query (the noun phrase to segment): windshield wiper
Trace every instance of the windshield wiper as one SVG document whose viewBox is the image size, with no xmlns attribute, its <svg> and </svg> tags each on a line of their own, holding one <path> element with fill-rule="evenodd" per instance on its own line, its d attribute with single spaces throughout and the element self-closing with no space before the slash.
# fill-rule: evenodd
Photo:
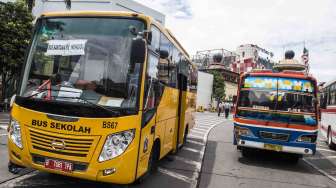
<svg viewBox="0 0 336 188">
<path fill-rule="evenodd" d="M 52 89 L 43 89 L 41 90 L 36 93 L 32 94 L 28 96 L 22 96 L 25 98 L 31 98 L 42 93 L 46 91 L 52 91 L 61 92 L 59 91 L 63 92 L 76 93 L 81 93 L 79 92 L 70 91 L 66 90 Z M 51 96 L 54 97 L 56 96 Z"/>
<path fill-rule="evenodd" d="M 80 97 L 70 97 L 56 96 L 58 98 L 73 99 L 81 100 L 88 104 L 90 104 L 92 106 L 100 108 L 108 112 L 113 114 L 114 115 L 120 115 L 120 113 L 118 111 L 112 110 L 108 108 L 98 104 L 92 102 L 88 99 Z M 61 91 L 63 90 L 58 90 Z M 73 92 L 76 93 L 78 92 Z M 55 97 L 55 96 L 51 96 L 54 97 Z M 71 92 L 70 90 L 69 92 Z"/>
</svg>

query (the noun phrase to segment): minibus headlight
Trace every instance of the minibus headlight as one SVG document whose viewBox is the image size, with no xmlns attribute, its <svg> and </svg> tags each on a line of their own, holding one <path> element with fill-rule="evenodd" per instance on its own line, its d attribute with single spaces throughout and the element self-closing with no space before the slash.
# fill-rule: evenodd
<svg viewBox="0 0 336 188">
<path fill-rule="evenodd" d="M 9 136 L 11 140 L 12 140 L 15 145 L 22 149 L 23 146 L 22 145 L 21 130 L 19 122 L 14 119 L 11 119 L 9 129 Z"/>
<path fill-rule="evenodd" d="M 101 153 L 98 160 L 101 162 L 112 159 L 120 155 L 125 152 L 125 151 L 131 143 L 133 141 L 135 134 L 135 129 L 130 129 L 132 130 L 129 130 L 117 133 L 112 134 L 107 136 L 106 140 Z"/>
<path fill-rule="evenodd" d="M 235 126 L 234 129 L 236 136 L 254 136 L 250 129 L 243 127 Z"/>
<path fill-rule="evenodd" d="M 317 135 L 301 135 L 297 140 L 298 142 L 302 142 L 315 143 L 317 139 Z"/>
</svg>

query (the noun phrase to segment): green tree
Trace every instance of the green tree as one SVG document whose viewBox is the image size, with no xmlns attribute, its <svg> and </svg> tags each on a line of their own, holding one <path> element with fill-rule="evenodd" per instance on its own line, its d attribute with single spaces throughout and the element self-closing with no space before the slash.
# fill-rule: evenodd
<svg viewBox="0 0 336 188">
<path fill-rule="evenodd" d="M 30 39 L 33 25 L 33 17 L 26 4 L 23 0 L 13 2 L 3 3 L 0 4 L 0 66 L 0 74 L 2 82 L 2 100 L 11 96 L 15 92 L 17 83 L 21 72 L 22 64 L 23 66 L 25 52 L 29 44 Z"/>
<path fill-rule="evenodd" d="M 212 70 L 208 72 L 214 76 L 213 87 L 212 94 L 213 92 L 213 97 L 217 99 L 215 100 L 223 100 L 225 97 L 225 81 L 223 76 L 219 71 L 215 70 Z"/>
</svg>

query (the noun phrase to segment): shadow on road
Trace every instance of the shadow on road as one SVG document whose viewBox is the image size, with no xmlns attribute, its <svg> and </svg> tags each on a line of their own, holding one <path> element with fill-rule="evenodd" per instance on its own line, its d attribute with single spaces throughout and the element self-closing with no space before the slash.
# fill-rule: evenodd
<svg viewBox="0 0 336 188">
<path fill-rule="evenodd" d="M 249 153 L 248 157 L 241 157 L 237 160 L 241 163 L 246 165 L 267 168 L 279 170 L 283 170 L 287 171 L 304 173 L 313 174 L 318 174 L 320 173 L 315 170 L 311 170 L 313 169 L 305 163 L 301 158 L 298 162 L 298 163 L 293 162 L 290 154 L 261 150 L 253 150 Z"/>
</svg>

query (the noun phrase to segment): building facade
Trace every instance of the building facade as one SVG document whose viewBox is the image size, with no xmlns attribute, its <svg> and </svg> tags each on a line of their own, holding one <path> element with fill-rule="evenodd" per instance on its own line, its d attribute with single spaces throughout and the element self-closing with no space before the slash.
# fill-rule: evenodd
<svg viewBox="0 0 336 188">
<path fill-rule="evenodd" d="M 274 66 L 274 61 L 272 60 L 273 54 L 273 53 L 266 50 L 262 48 L 257 45 L 251 44 L 244 44 L 246 45 L 242 45 L 238 46 L 235 52 L 237 55 L 236 60 L 234 63 L 230 64 L 230 70 L 238 73 L 242 73 L 250 71 L 254 69 L 270 69 Z"/>
</svg>

